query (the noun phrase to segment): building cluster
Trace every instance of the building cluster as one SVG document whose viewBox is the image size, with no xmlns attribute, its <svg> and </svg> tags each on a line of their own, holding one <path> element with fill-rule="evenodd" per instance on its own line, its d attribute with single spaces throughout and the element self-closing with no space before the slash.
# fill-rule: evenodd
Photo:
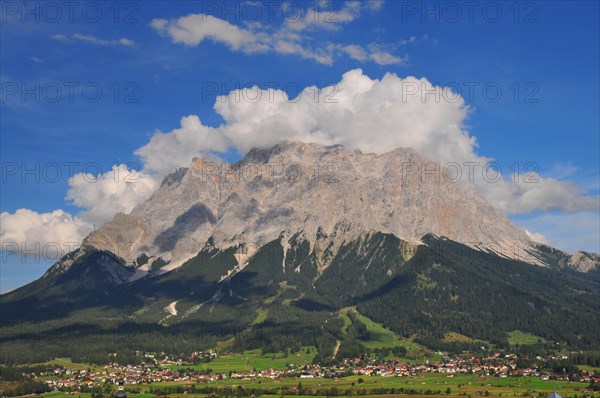
<svg viewBox="0 0 600 398">
<path fill-rule="evenodd" d="M 345 362 L 352 370 L 353 374 L 357 374 L 369 376 L 374 375 L 384 376 L 413 377 L 425 373 L 443 373 L 451 377 L 458 374 L 470 374 L 475 373 L 484 376 L 495 376 L 500 378 L 513 377 L 539 377 L 545 380 L 572 380 L 574 375 L 567 373 L 554 374 L 543 369 L 542 364 L 548 360 L 569 359 L 565 357 L 554 357 L 545 358 L 537 357 L 529 367 L 518 367 L 518 356 L 514 354 L 501 355 L 499 352 L 487 357 L 463 355 L 452 357 L 445 357 L 440 361 L 431 363 L 426 360 L 422 363 L 408 363 L 396 360 L 392 360 L 381 363 L 370 361 L 365 364 L 360 358 Z M 599 381 L 592 374 L 583 370 L 576 375 L 578 380 L 584 382 Z"/>
<path fill-rule="evenodd" d="M 533 364 L 528 367 L 518 367 L 518 357 L 513 354 L 502 355 L 498 353 L 486 357 L 471 355 L 444 356 L 440 361 L 430 362 L 426 359 L 421 363 L 410 363 L 398 360 L 382 360 L 359 358 L 346 360 L 339 364 L 330 366 L 323 366 L 316 364 L 297 365 L 289 364 L 285 370 L 270 369 L 266 370 L 246 369 L 233 369 L 227 373 L 196 369 L 188 361 L 195 359 L 209 363 L 219 355 L 211 351 L 193 353 L 182 358 L 174 358 L 161 353 L 137 353 L 144 358 L 142 363 L 135 365 L 123 365 L 115 361 L 101 368 L 73 370 L 58 368 L 51 372 L 34 373 L 28 376 L 45 381 L 52 389 L 65 390 L 81 390 L 85 387 L 91 388 L 117 384 L 119 381 L 126 385 L 145 385 L 160 382 L 192 383 L 209 382 L 227 378 L 242 379 L 268 378 L 272 379 L 293 377 L 306 378 L 339 378 L 351 375 L 392 377 L 413 377 L 426 373 L 442 373 L 451 378 L 459 374 L 479 374 L 483 376 L 495 376 L 500 378 L 525 376 L 536 377 L 546 380 L 571 380 L 576 379 L 583 382 L 593 382 L 600 383 L 600 378 L 582 370 L 576 374 L 563 373 L 557 374 L 543 370 L 542 364 L 548 360 L 566 359 L 558 357 L 543 358 L 539 357 L 527 362 Z"/>
</svg>

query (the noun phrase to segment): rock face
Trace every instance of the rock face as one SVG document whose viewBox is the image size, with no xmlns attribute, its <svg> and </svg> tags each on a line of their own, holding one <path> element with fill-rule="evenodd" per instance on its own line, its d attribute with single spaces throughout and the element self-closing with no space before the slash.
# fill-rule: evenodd
<svg viewBox="0 0 600 398">
<path fill-rule="evenodd" d="M 287 238 L 301 232 L 311 244 L 323 238 L 336 245 L 370 231 L 390 233 L 404 240 L 417 242 L 427 233 L 446 237 L 478 249 L 492 251 L 500 255 L 542 265 L 546 264 L 524 231 L 511 222 L 471 189 L 464 189 L 444 175 L 435 163 L 424 158 L 410 148 L 399 148 L 381 155 L 350 151 L 342 147 L 286 141 L 270 149 L 252 149 L 241 161 L 232 164 L 209 162 L 195 158 L 190 167 L 181 169 L 166 177 L 161 186 L 148 201 L 138 206 L 129 214 L 117 214 L 114 219 L 89 235 L 84 244 L 115 253 L 132 265 L 142 253 L 152 259 L 160 258 L 174 264 L 193 256 L 209 242 L 221 248 L 244 244 L 250 255 L 255 248 L 280 237 Z"/>
<path fill-rule="evenodd" d="M 596 269 L 600 269 L 600 255 L 593 253 L 582 252 L 578 252 L 568 257 L 568 265 L 570 268 L 580 272 L 588 272 Z"/>
</svg>

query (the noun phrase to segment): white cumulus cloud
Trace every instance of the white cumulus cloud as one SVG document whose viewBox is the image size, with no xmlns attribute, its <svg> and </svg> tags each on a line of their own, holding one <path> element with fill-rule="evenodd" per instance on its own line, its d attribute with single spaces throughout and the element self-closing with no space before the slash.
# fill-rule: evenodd
<svg viewBox="0 0 600 398">
<path fill-rule="evenodd" d="M 90 224 L 67 213 L 62 210 L 56 210 L 46 213 L 40 213 L 27 209 L 18 209 L 15 213 L 1 212 L 0 217 L 0 240 L 2 244 L 2 250 L 9 253 L 20 252 L 28 253 L 39 256 L 57 258 L 56 253 L 65 254 L 77 247 L 81 241 L 93 228 Z"/>
<path fill-rule="evenodd" d="M 148 143 L 134 152 L 143 160 L 145 170 L 162 176 L 173 171 L 177 168 L 189 164 L 194 156 L 207 154 L 212 151 L 225 152 L 230 145 L 226 137 L 217 129 L 202 124 L 198 116 L 193 115 L 183 117 L 180 122 L 182 126 L 168 133 L 156 132 Z"/>
<path fill-rule="evenodd" d="M 27 252 L 37 251 L 47 258 L 49 249 L 65 248 L 64 254 L 76 247 L 88 233 L 105 222 L 111 220 L 117 212 L 129 212 L 138 204 L 150 197 L 160 182 L 160 176 L 137 171 L 124 165 L 114 165 L 110 171 L 100 175 L 79 173 L 72 177 L 66 199 L 84 210 L 75 216 L 60 210 L 47 213 L 40 213 L 27 209 L 20 209 L 13 213 L 3 212 L 1 216 L 0 234 L 4 250 Z"/>
<path fill-rule="evenodd" d="M 118 212 L 129 212 L 138 204 L 149 198 L 159 184 L 157 177 L 144 172 L 140 172 L 129 168 L 125 165 L 114 165 L 111 170 L 101 175 L 96 175 L 80 173 L 73 176 L 67 195 L 67 199 L 77 206 L 86 209 L 77 217 L 87 222 L 101 224 L 109 220 Z"/>
</svg>

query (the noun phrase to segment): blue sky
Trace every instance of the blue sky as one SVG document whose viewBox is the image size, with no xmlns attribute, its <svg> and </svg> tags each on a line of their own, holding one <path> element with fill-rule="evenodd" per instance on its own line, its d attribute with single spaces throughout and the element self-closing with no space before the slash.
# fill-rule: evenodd
<svg viewBox="0 0 600 398">
<path fill-rule="evenodd" d="M 585 202 L 561 193 L 549 206 L 526 206 L 507 212 L 511 219 L 554 246 L 567 250 L 600 251 L 598 210 L 600 130 L 599 2 L 482 2 L 473 8 L 464 3 L 398 1 L 350 3 L 336 2 L 240 3 L 202 2 L 82 2 L 71 10 L 60 3 L 2 2 L 1 49 L 1 134 L 2 182 L 0 195 L 3 223 L 18 224 L 3 232 L 3 241 L 36 238 L 30 243 L 62 241 L 105 219 L 106 208 L 89 210 L 89 202 L 97 198 L 109 204 L 119 196 L 74 188 L 68 177 L 82 172 L 109 173 L 114 164 L 126 164 L 129 169 L 158 173 L 134 152 L 147 144 L 156 131 L 169 132 L 180 127 L 181 117 L 196 114 L 204 126 L 215 127 L 229 123 L 214 108 L 216 95 L 256 84 L 265 90 L 268 86 L 286 87 L 291 97 L 307 86 L 323 87 L 338 84 L 346 72 L 358 68 L 372 80 L 382 79 L 386 73 L 426 79 L 434 85 L 451 87 L 463 97 L 468 110 L 463 127 L 478 141 L 473 153 L 497 160 L 508 180 L 511 165 L 533 163 L 541 177 L 562 182 L 564 190 L 588 198 Z M 3 253 L 1 291 L 15 288 L 41 275 L 50 262 L 23 255 Z M 201 146 L 202 152 L 214 152 L 226 160 L 238 159 L 246 145 L 230 145 L 224 150 Z M 18 231 L 22 219 L 12 217 L 18 209 L 28 209 L 28 227 Z M 63 235 L 53 236 L 54 217 L 68 230 Z M 152 184 L 143 193 L 126 191 L 129 205 L 147 193 Z"/>
</svg>

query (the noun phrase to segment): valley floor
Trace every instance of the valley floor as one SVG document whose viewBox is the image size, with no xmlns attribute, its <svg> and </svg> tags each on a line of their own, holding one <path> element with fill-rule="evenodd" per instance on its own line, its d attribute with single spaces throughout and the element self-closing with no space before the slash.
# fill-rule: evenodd
<svg viewBox="0 0 600 398">
<path fill-rule="evenodd" d="M 439 374 L 426 374 L 413 377 L 351 376 L 340 378 L 316 378 L 310 379 L 302 378 L 270 379 L 258 378 L 245 380 L 227 379 L 197 384 L 180 382 L 154 383 L 147 385 L 130 385 L 125 388 L 130 391 L 128 398 L 153 398 L 159 396 L 194 398 L 212 396 L 322 396 L 400 396 L 423 397 L 427 396 L 466 397 L 488 396 L 495 397 L 536 397 L 547 398 L 554 390 L 564 398 L 587 397 L 600 397 L 600 391 L 588 391 L 589 383 L 545 380 L 531 377 L 503 378 L 473 374 L 450 377 Z M 52 392 L 44 394 L 44 398 L 64 398 L 76 396 L 83 398 L 92 398 L 91 393 L 73 393 Z"/>
</svg>

